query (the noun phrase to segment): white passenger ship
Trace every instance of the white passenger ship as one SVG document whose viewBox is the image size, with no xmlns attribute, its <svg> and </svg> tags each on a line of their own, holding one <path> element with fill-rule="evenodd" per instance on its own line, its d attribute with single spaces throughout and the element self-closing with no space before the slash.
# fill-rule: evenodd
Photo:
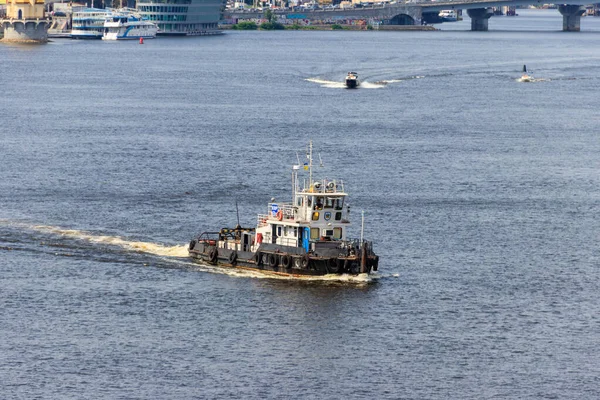
<svg viewBox="0 0 600 400">
<path fill-rule="evenodd" d="M 221 266 L 255 270 L 271 274 L 291 276 L 304 276 L 334 274 L 350 274 L 369 273 L 373 270 L 377 271 L 379 258 L 373 251 L 372 242 L 361 239 L 351 239 L 347 236 L 350 223 L 350 208 L 346 203 L 347 194 L 341 180 L 331 179 L 313 180 L 312 173 L 312 141 L 307 155 L 308 161 L 303 167 L 310 173 L 301 190 L 298 179 L 298 172 L 302 167 L 296 164 L 292 170 L 293 201 L 289 203 L 277 203 L 272 200 L 268 205 L 266 214 L 259 214 L 256 228 L 242 228 L 239 224 L 234 228 L 224 228 L 216 232 L 204 232 L 189 243 L 189 254 L 193 259 Z"/>
<path fill-rule="evenodd" d="M 157 25 L 152 22 L 142 19 L 137 10 L 131 9 L 119 9 L 109 14 L 104 23 L 104 29 L 103 40 L 125 40 L 148 39 L 155 38 L 158 30 Z"/>
<path fill-rule="evenodd" d="M 81 8 L 77 9 L 74 9 L 72 15 L 72 22 L 71 39 L 102 39 L 104 31 L 104 23 L 110 11 L 105 9 L 89 8 Z"/>
</svg>

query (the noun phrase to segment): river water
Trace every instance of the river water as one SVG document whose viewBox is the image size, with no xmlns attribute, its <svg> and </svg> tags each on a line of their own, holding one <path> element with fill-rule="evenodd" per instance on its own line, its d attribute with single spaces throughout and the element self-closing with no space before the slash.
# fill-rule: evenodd
<svg viewBox="0 0 600 400">
<path fill-rule="evenodd" d="M 600 19 L 584 17 L 581 33 L 563 33 L 559 12 L 519 10 L 519 17 L 492 17 L 489 32 L 469 32 L 469 19 L 429 32 L 229 32 L 219 37 L 146 40 L 145 44 L 56 40 L 44 46 L 0 46 L 2 96 L 0 142 L 0 399 L 24 399 L 359 398 L 394 399 L 570 398 L 593 399 L 600 395 L 600 300 L 600 142 L 598 138 L 600 87 Z M 186 245 L 198 232 L 236 224 L 235 201 L 239 203 L 241 224 L 252 226 L 271 198 L 289 200 L 291 166 L 311 138 L 324 164 L 316 174 L 345 179 L 354 217 L 353 236 L 360 236 L 360 212 L 365 211 L 365 236 L 374 241 L 381 269 L 374 277 L 302 282 L 221 271 L 187 261 Z M 350 69 L 358 72 L 364 85 L 358 90 L 344 90 L 339 83 Z M 524 63 L 537 81 L 517 82 Z"/>
</svg>

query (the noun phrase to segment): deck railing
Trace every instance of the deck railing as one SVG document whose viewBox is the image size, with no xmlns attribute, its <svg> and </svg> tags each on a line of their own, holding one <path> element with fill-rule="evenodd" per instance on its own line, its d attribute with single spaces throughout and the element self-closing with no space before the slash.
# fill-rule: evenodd
<svg viewBox="0 0 600 400">
<path fill-rule="evenodd" d="M 268 208 L 268 219 L 279 219 L 278 214 L 281 210 L 281 220 L 292 220 L 295 218 L 294 207 L 292 203 L 269 203 Z"/>
</svg>

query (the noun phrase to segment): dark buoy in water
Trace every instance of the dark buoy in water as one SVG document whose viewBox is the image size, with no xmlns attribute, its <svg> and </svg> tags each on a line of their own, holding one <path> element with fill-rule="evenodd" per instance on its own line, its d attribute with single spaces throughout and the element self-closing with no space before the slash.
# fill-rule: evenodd
<svg viewBox="0 0 600 400">
<path fill-rule="evenodd" d="M 139 42 L 139 44 L 144 44 L 144 42 L 143 37 L 140 37 Z"/>
<path fill-rule="evenodd" d="M 523 65 L 523 72 L 526 73 L 527 71 L 526 65 Z"/>
</svg>

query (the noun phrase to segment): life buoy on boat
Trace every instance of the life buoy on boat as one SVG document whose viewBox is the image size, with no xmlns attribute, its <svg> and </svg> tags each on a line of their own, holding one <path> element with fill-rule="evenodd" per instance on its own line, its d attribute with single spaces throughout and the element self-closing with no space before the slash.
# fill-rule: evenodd
<svg viewBox="0 0 600 400">
<path fill-rule="evenodd" d="M 339 269 L 338 263 L 336 258 L 330 258 L 328 261 L 328 272 L 335 273 L 337 273 Z"/>
<path fill-rule="evenodd" d="M 257 233 L 256 238 L 256 243 L 258 244 L 262 243 L 263 239 L 263 237 L 262 233 Z"/>
<path fill-rule="evenodd" d="M 218 253 L 217 248 L 215 247 L 211 249 L 208 254 L 209 258 L 210 261 L 214 263 L 215 262 L 217 261 Z"/>
<path fill-rule="evenodd" d="M 287 269 L 291 267 L 291 261 L 292 261 L 291 257 L 287 254 L 286 254 L 282 256 L 281 261 L 282 266 Z"/>
<path fill-rule="evenodd" d="M 229 262 L 229 263 L 233 265 L 237 260 L 237 253 L 238 252 L 234 251 L 232 252 L 231 252 L 228 258 Z"/>
<path fill-rule="evenodd" d="M 276 216 L 277 220 L 282 221 L 283 217 L 283 213 L 280 209 L 278 212 L 277 210 Z"/>
<path fill-rule="evenodd" d="M 275 254 L 270 254 L 268 258 L 269 265 L 274 268 L 277 267 L 278 262 L 277 257 Z"/>
<path fill-rule="evenodd" d="M 308 255 L 306 254 L 302 257 L 301 264 L 303 269 L 308 269 L 309 263 L 310 263 L 310 259 Z"/>
</svg>

